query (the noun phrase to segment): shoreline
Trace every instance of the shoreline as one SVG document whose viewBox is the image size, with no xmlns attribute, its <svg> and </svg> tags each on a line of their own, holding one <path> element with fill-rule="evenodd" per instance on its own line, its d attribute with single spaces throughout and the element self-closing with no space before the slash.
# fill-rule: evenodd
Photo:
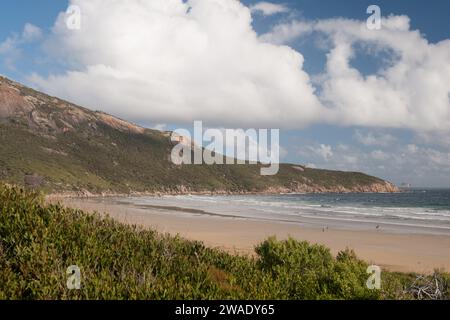
<svg viewBox="0 0 450 320">
<path fill-rule="evenodd" d="M 319 194 L 353 194 L 351 193 L 360 194 L 396 194 L 406 192 L 400 188 L 398 191 L 327 191 L 305 192 L 295 192 L 259 191 L 241 191 L 237 192 L 229 191 L 200 191 L 178 192 L 165 192 L 161 191 L 155 192 L 141 192 L 123 193 L 105 192 L 101 193 L 81 192 L 74 192 L 52 193 L 46 194 L 45 198 L 50 200 L 71 198 L 78 199 L 96 199 L 100 198 L 129 197 L 143 197 L 152 196 L 156 197 L 165 196 L 192 195 L 211 195 L 209 196 L 220 195 L 226 196 L 229 195 L 296 195 Z"/>
<path fill-rule="evenodd" d="M 302 190 L 291 189 L 283 187 L 272 187 L 259 191 L 249 191 L 243 190 L 239 191 L 221 190 L 217 190 L 213 191 L 209 190 L 196 191 L 190 190 L 184 186 L 180 186 L 178 190 L 142 191 L 131 191 L 128 193 L 124 193 L 109 191 L 107 192 L 95 193 L 85 190 L 76 191 L 56 192 L 46 195 L 45 198 L 49 200 L 55 200 L 69 198 L 84 198 L 88 199 L 120 197 L 172 196 L 181 195 L 269 195 L 292 194 L 329 194 L 334 193 L 339 194 L 362 193 L 360 194 L 381 193 L 391 194 L 396 193 L 402 193 L 404 190 L 393 185 L 386 181 L 382 184 L 374 184 L 366 186 L 358 186 L 350 189 L 343 187 L 337 187 L 330 189 L 319 187 L 309 187 Z"/>
<path fill-rule="evenodd" d="M 399 233 L 383 230 L 369 230 L 345 229 L 332 225 L 327 229 L 316 227 L 307 221 L 303 223 L 296 223 L 281 221 L 251 219 L 235 216 L 210 215 L 205 210 L 192 210 L 168 206 L 136 206 L 124 204 L 119 201 L 105 201 L 101 202 L 92 198 L 64 198 L 59 201 L 69 207 L 92 212 L 96 211 L 103 215 L 106 213 L 110 217 L 123 223 L 138 225 L 145 228 L 151 228 L 163 233 L 181 236 L 186 239 L 202 241 L 207 246 L 221 249 L 234 254 L 254 255 L 254 248 L 257 244 L 274 235 L 281 239 L 286 239 L 289 235 L 298 240 L 303 240 L 327 246 L 334 255 L 347 248 L 353 249 L 358 257 L 370 263 L 376 264 L 390 271 L 426 273 L 431 273 L 436 269 L 450 270 L 450 236 L 414 233 Z M 110 200 L 109 197 L 102 200 Z"/>
</svg>

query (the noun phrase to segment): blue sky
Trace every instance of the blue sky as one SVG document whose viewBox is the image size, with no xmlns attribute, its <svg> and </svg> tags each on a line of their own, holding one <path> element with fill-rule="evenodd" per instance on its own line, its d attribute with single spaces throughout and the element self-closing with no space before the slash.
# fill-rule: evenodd
<svg viewBox="0 0 450 320">
<path fill-rule="evenodd" d="M 95 109 L 101 109 L 146 126 L 167 128 L 190 127 L 192 121 L 182 113 L 198 110 L 211 126 L 232 126 L 235 120 L 238 127 L 281 127 L 282 161 L 332 169 L 363 171 L 399 183 L 406 182 L 418 186 L 450 187 L 450 137 L 447 125 L 450 99 L 445 85 L 436 92 L 426 79 L 437 79 L 437 85 L 449 78 L 448 70 L 450 62 L 444 58 L 449 45 L 444 41 L 450 38 L 450 2 L 445 0 L 423 1 L 394 0 L 378 1 L 353 0 L 337 1 L 329 0 L 269 1 L 279 9 L 278 13 L 265 14 L 262 10 L 251 10 L 252 23 L 247 29 L 245 8 L 233 6 L 232 0 L 225 0 L 228 11 L 214 11 L 214 22 L 202 16 L 201 5 L 193 5 L 194 15 L 178 34 L 176 23 L 152 11 L 156 8 L 149 6 L 133 11 L 134 1 L 129 1 L 129 11 L 121 4 L 111 5 L 111 19 L 121 10 L 128 13 L 118 16 L 124 27 L 114 26 L 106 30 L 96 26 L 110 23 L 108 9 L 99 8 L 97 14 L 83 8 L 85 0 L 73 0 L 72 4 L 80 5 L 89 25 L 77 33 L 64 30 L 56 23 L 58 15 L 67 9 L 69 1 L 51 0 L 9 0 L 3 2 L 0 14 L 0 73 L 18 81 Z M 363 25 L 368 17 L 366 10 L 371 3 L 380 6 L 383 17 L 394 25 L 392 34 L 398 34 L 398 47 L 390 41 L 389 28 L 370 40 L 349 21 L 357 21 Z M 348 57 L 349 66 L 360 74 L 354 79 L 327 68 L 334 47 L 345 48 L 346 40 L 354 52 Z M 136 71 L 133 61 L 123 61 L 121 44 L 110 39 L 123 36 L 128 46 L 136 46 L 136 64 L 141 58 L 149 75 L 158 74 L 141 88 L 128 87 L 124 79 L 133 79 L 138 86 L 148 74 Z M 145 18 L 138 27 L 145 30 L 147 21 L 149 30 L 159 23 L 164 27 L 156 33 L 152 31 L 134 32 L 136 17 L 131 16 L 142 10 L 156 21 L 152 24 Z M 399 74 L 387 76 L 383 70 L 411 62 L 409 76 L 399 80 Z M 354 93 L 356 101 L 365 101 L 364 96 L 371 95 L 380 101 L 360 111 L 357 106 L 348 107 Z M 238 54 L 242 39 L 253 39 L 249 27 L 258 34 L 255 43 Z M 118 86 L 122 95 L 130 94 L 126 108 L 111 96 Z M 444 98 L 425 107 L 414 102 L 440 95 Z M 421 80 L 409 82 L 419 68 L 420 63 L 422 69 L 430 68 Z M 395 89 L 385 95 L 393 98 L 384 103 L 384 97 L 373 90 L 384 87 Z M 142 106 L 137 97 L 150 100 L 162 107 Z M 338 36 L 326 28 L 326 24 L 347 30 Z M 224 104 L 215 100 L 225 91 L 232 98 Z M 295 28 L 303 24 L 315 30 L 296 34 Z M 348 87 L 349 98 L 334 86 L 337 82 Z M 415 95 L 425 89 L 423 95 L 401 105 L 406 96 Z M 255 8 L 261 1 L 242 1 L 247 8 Z M 436 70 L 431 61 L 443 59 L 441 70 Z M 409 27 L 403 18 L 388 20 L 391 15 L 409 17 Z M 200 52 L 205 40 L 215 46 Z M 218 50 L 222 42 L 236 51 Z M 285 28 L 288 40 L 280 38 L 280 27 Z M 302 60 L 301 73 L 295 70 L 300 55 Z M 259 110 L 272 110 L 273 115 L 256 114 Z M 404 48 L 408 48 L 403 61 L 397 56 Z M 193 67 L 178 66 L 179 61 L 188 61 Z M 366 80 L 372 75 L 377 76 L 375 85 Z M 196 29 L 186 31 L 193 21 L 197 22 Z M 377 116 L 392 109 L 393 116 Z M 24 28 L 27 24 L 33 26 L 25 36 Z M 197 86 L 183 86 L 183 81 L 189 84 L 198 82 Z M 238 91 L 248 83 L 251 89 Z M 232 12 L 242 14 L 237 21 Z M 136 72 L 136 77 L 129 78 L 130 71 Z M 242 28 L 231 26 L 242 21 Z M 197 75 L 209 80 L 205 84 Z M 235 88 L 232 84 L 237 82 L 243 84 Z M 262 42 L 268 42 L 273 47 L 269 48 Z M 147 88 L 158 86 L 155 92 Z M 278 71 L 292 65 L 285 72 Z M 286 120 L 293 122 L 283 127 Z M 151 63 L 147 65 L 146 52 Z M 256 93 L 261 93 L 264 98 L 260 99 Z M 160 31 L 172 28 L 173 32 Z M 181 116 L 171 116 L 179 111 Z M 159 68 L 166 63 L 168 68 Z"/>
</svg>

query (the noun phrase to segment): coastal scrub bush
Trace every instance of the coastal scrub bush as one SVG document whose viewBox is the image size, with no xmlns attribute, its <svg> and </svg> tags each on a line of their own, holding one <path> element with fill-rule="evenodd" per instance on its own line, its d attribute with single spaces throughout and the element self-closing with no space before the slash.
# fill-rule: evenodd
<svg viewBox="0 0 450 320">
<path fill-rule="evenodd" d="M 284 288 L 283 296 L 295 299 L 354 299 L 377 298 L 377 293 L 364 286 L 368 276 L 366 272 L 367 264 L 357 258 L 353 252 L 349 251 L 340 252 L 336 259 L 332 256 L 329 249 L 321 245 L 312 245 L 305 241 L 301 242 L 291 238 L 284 241 L 279 241 L 272 237 L 256 247 L 256 252 L 260 257 L 258 264 L 262 270 L 270 272 L 275 280 Z"/>
<path fill-rule="evenodd" d="M 381 291 L 366 289 L 365 284 L 368 276 L 366 272 L 367 264 L 357 258 L 353 252 L 346 250 L 333 257 L 328 248 L 290 239 L 282 241 L 270 238 L 257 246 L 255 257 L 233 255 L 220 250 L 205 247 L 203 243 L 123 224 L 99 214 L 66 208 L 58 204 L 46 204 L 40 194 L 15 187 L 0 185 L 0 299 L 342 299 L 415 298 L 404 289 L 409 288 L 416 277 L 411 274 L 384 273 Z M 67 267 L 77 265 L 81 273 L 81 289 L 71 291 L 67 285 Z M 444 279 L 449 279 L 448 274 L 443 274 Z"/>
</svg>

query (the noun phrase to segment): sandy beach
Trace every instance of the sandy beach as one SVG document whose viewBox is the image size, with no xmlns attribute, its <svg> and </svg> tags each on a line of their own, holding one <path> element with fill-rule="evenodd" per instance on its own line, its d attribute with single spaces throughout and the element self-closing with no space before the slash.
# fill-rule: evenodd
<svg viewBox="0 0 450 320">
<path fill-rule="evenodd" d="M 123 223 L 140 225 L 146 228 L 152 228 L 165 233 L 178 234 L 184 238 L 203 241 L 207 246 L 220 248 L 233 253 L 253 255 L 255 245 L 273 235 L 282 240 L 290 236 L 296 239 L 324 245 L 330 248 L 334 254 L 346 248 L 352 248 L 359 257 L 370 263 L 376 264 L 390 271 L 429 273 L 438 268 L 450 271 L 450 236 L 413 233 L 397 233 L 384 230 L 344 230 L 332 226 L 325 228 L 309 227 L 303 224 L 271 221 L 262 221 L 250 219 L 206 215 L 194 210 L 183 210 L 171 207 L 149 207 L 145 208 L 123 204 L 107 200 L 67 198 L 58 200 L 69 207 L 82 209 L 88 211 L 97 211 L 103 214 L 106 213 L 111 217 Z"/>
</svg>

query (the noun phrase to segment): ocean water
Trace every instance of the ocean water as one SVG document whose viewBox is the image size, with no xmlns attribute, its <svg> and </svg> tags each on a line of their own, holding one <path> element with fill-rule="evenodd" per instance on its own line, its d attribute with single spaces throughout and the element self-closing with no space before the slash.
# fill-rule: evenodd
<svg viewBox="0 0 450 320">
<path fill-rule="evenodd" d="M 120 199 L 121 203 L 146 208 L 173 211 L 183 214 L 226 216 L 232 218 L 238 218 L 276 221 L 284 223 L 294 223 L 322 228 L 362 229 L 385 230 L 396 232 L 444 234 L 450 235 L 450 189 L 412 189 L 393 194 L 386 193 L 312 194 L 253 195 L 211 196 L 186 195 L 180 196 L 145 197 L 135 197 Z"/>
</svg>

